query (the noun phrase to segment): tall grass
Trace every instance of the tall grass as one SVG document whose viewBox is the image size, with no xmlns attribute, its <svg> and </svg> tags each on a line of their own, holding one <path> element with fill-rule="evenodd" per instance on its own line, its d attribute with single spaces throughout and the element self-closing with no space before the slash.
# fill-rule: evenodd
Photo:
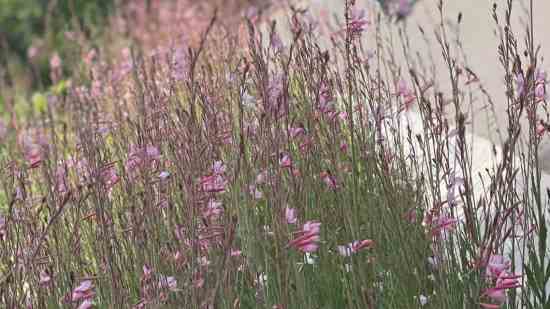
<svg viewBox="0 0 550 309">
<path fill-rule="evenodd" d="M 434 30 L 446 68 L 429 70 L 430 58 L 409 56 L 404 64 L 395 63 L 398 53 L 413 54 L 405 29 L 392 24 L 406 13 L 385 5 L 388 15 L 378 14 L 372 21 L 348 0 L 342 24 L 335 24 L 330 49 L 322 49 L 315 21 L 302 10 L 286 7 L 292 32 L 291 41 L 281 40 L 277 25 L 257 22 L 250 15 L 239 25 L 247 36 L 233 35 L 221 11 L 202 22 L 200 36 L 185 42 L 170 37 L 173 25 L 128 34 L 138 43 L 125 51 L 123 61 L 101 58 L 114 46 L 101 47 L 100 54 L 74 73 L 69 88 L 50 92 L 46 104 L 35 104 L 35 117 L 21 117 L 13 111 L 1 145 L 0 301 L 7 308 L 418 308 L 546 308 L 550 306 L 546 289 L 549 277 L 546 217 L 547 202 L 537 147 L 546 134 L 546 80 L 540 67 L 532 29 L 527 27 L 523 49 L 510 22 L 514 1 L 508 0 L 502 17 L 496 7 L 493 16 L 502 38 L 497 53 L 504 70 L 509 122 L 502 149 L 495 146 L 494 163 L 476 171 L 468 110 L 475 95 L 488 95 L 461 53 L 461 43 L 443 22 Z M 364 31 L 376 31 L 376 49 L 371 52 L 360 43 Z M 452 87 L 437 84 L 436 74 L 449 74 Z M 152 51 L 149 44 L 156 39 L 164 43 Z M 442 0 L 439 5 L 442 20 L 445 14 Z M 389 37 L 398 28 L 399 37 Z M 105 41 L 124 40 L 116 36 Z"/>
</svg>

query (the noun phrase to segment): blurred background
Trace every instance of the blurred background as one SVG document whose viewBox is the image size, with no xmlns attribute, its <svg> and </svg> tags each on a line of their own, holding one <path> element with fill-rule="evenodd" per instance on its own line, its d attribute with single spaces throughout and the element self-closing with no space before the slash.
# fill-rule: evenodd
<svg viewBox="0 0 550 309">
<path fill-rule="evenodd" d="M 114 62 L 130 41 L 139 42 L 140 47 L 152 51 L 168 42 L 192 42 L 208 24 L 214 11 L 218 10 L 218 22 L 223 23 L 229 29 L 245 16 L 252 18 L 262 12 L 277 19 L 283 33 L 288 22 L 288 11 L 277 9 L 292 4 L 304 8 L 309 7 L 312 13 L 335 20 L 343 14 L 344 0 L 212 0 L 208 1 L 188 0 L 161 1 L 157 0 L 97 0 L 0 0 L 0 112 L 7 97 L 14 101 L 32 95 L 33 91 L 49 88 L 55 83 L 49 69 L 57 64 L 65 75 L 74 72 L 80 62 L 90 60 L 98 53 Z M 453 40 L 460 38 L 462 49 L 454 50 L 460 62 L 474 71 L 492 99 L 492 104 L 483 94 L 472 99 L 471 118 L 476 125 L 473 132 L 498 144 L 504 142 L 502 128 L 506 127 L 504 74 L 497 57 L 499 39 L 492 13 L 493 5 L 497 5 L 497 10 L 502 10 L 506 0 L 463 0 L 458 1 L 444 1 L 445 6 L 443 20 L 452 31 Z M 438 71 L 438 83 L 449 88 L 449 79 L 441 58 L 439 48 L 433 32 L 441 22 L 437 6 L 440 0 L 409 0 L 414 4 L 406 19 L 402 19 L 392 35 L 397 39 L 399 31 L 404 31 L 408 36 L 411 49 L 433 61 Z M 541 45 L 539 66 L 544 72 L 548 67 L 545 59 L 549 57 L 550 36 L 546 35 L 550 24 L 550 1 L 536 1 L 535 20 L 535 43 Z M 528 15 L 526 6 L 529 1 L 517 1 L 513 24 L 517 33 L 524 33 Z M 366 8 L 371 18 L 375 18 L 377 9 L 394 0 L 357 0 L 357 6 Z M 374 31 L 366 31 L 365 47 L 374 48 Z M 542 146 L 543 159 L 550 158 L 550 145 L 546 141 Z M 550 172 L 550 160 L 543 160 L 542 165 Z M 403 63 L 409 55 L 402 54 L 396 61 Z M 459 13 L 462 17 L 459 28 L 457 21 Z M 519 49 L 526 43 L 519 41 Z"/>
</svg>

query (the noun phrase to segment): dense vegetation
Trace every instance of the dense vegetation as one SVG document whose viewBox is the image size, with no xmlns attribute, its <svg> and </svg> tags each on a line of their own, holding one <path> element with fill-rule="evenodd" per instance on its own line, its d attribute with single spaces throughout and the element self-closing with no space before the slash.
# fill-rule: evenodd
<svg viewBox="0 0 550 309">
<path fill-rule="evenodd" d="M 487 95 L 473 68 L 464 66 L 446 23 L 437 24 L 435 34 L 446 67 L 441 70 L 428 69 L 434 59 L 413 53 L 400 21 L 410 13 L 412 1 L 383 1 L 383 15 L 378 6 L 364 10 L 348 1 L 340 24 L 294 7 L 276 8 L 289 16 L 290 41 L 280 36 L 278 26 L 269 22 L 269 7 L 238 5 L 217 10 L 184 1 L 135 1 L 116 8 L 107 32 L 96 40 L 73 30 L 88 41 L 72 54 L 48 57 L 48 74 L 53 86 L 24 94 L 2 81 L 3 120 L 0 124 L 0 301 L 6 308 L 415 308 L 550 308 L 546 287 L 550 278 L 546 220 L 547 198 L 539 166 L 538 145 L 548 135 L 546 81 L 530 31 L 524 41 L 518 38 L 507 17 L 513 13 L 513 0 L 493 12 L 501 33 L 498 58 L 504 68 L 509 124 L 504 148 L 496 148 L 484 170 L 474 170 L 467 112 L 473 96 Z M 369 31 L 376 33 L 376 49 L 368 50 L 360 40 Z M 451 88 L 436 83 L 441 72 L 450 76 Z M 70 68 L 62 67 L 67 58 L 81 59 Z M 409 55 L 406 63 L 396 63 L 398 53 Z M 4 66 L 3 77 L 16 75 Z M 520 139 L 520 131 L 527 131 L 528 139 Z M 443 18 L 444 7 L 441 1 L 438 7 Z M 12 23 L 12 15 L 0 19 Z M 21 52 L 30 43 L 21 42 Z"/>
</svg>

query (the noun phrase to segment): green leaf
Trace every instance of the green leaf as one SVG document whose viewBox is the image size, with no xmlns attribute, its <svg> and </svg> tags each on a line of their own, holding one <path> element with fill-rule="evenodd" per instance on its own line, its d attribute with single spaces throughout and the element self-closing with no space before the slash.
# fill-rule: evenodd
<svg viewBox="0 0 550 309">
<path fill-rule="evenodd" d="M 47 99 L 45 95 L 37 92 L 37 93 L 34 94 L 32 98 L 32 102 L 34 110 L 38 113 L 42 113 L 46 111 L 47 109 Z"/>
<path fill-rule="evenodd" d="M 51 87 L 52 92 L 56 95 L 60 95 L 64 93 L 67 88 L 67 81 L 65 80 L 61 80 L 56 84 Z"/>
</svg>

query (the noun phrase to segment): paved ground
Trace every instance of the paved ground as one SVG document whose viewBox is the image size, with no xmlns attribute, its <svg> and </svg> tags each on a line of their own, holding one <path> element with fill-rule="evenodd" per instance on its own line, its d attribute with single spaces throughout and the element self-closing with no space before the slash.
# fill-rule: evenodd
<svg viewBox="0 0 550 309">
<path fill-rule="evenodd" d="M 495 103 L 496 119 L 493 121 L 487 118 L 487 113 L 479 111 L 487 104 L 480 95 L 474 106 L 473 118 L 476 125 L 474 131 L 476 135 L 500 143 L 499 138 L 495 133 L 497 128 L 504 129 L 506 122 L 506 106 L 503 88 L 503 72 L 498 61 L 497 54 L 498 39 L 495 33 L 495 24 L 491 16 L 493 3 L 497 3 L 501 11 L 506 4 L 506 0 L 446 0 L 445 5 L 445 17 L 451 23 L 455 24 L 460 11 L 463 15 L 461 30 L 463 44 L 469 67 L 474 69 L 491 95 Z M 432 34 L 435 27 L 439 22 L 439 13 L 436 7 L 439 0 L 420 0 L 407 22 L 407 27 L 413 49 L 419 50 L 421 54 L 426 55 L 428 50 L 440 61 L 440 52 L 433 35 L 429 36 L 433 40 L 428 48 L 421 39 L 417 26 L 421 26 L 427 33 Z M 550 25 L 550 0 L 536 0 L 535 7 L 534 21 L 535 25 L 535 42 L 542 44 L 541 54 L 545 59 L 550 57 L 550 36 L 548 32 Z M 345 0 L 307 0 L 314 9 L 315 14 L 319 14 L 319 9 L 323 9 L 332 14 L 342 14 Z M 516 0 L 514 26 L 518 33 L 525 31 L 522 20 L 527 18 L 524 6 L 528 4 L 529 0 Z M 544 144 L 542 151 L 543 157 L 543 167 L 550 172 L 550 140 Z M 373 0 L 357 0 L 357 5 L 368 8 L 371 13 L 375 12 Z M 448 74 L 442 69 L 439 82 L 443 85 L 448 85 Z M 550 65 L 544 61 L 541 67 L 550 71 Z M 367 47 L 372 41 L 367 33 L 365 37 Z M 519 46 L 524 46 L 524 42 L 520 39 Z M 444 68 L 441 62 L 439 62 L 437 67 Z"/>
</svg>

